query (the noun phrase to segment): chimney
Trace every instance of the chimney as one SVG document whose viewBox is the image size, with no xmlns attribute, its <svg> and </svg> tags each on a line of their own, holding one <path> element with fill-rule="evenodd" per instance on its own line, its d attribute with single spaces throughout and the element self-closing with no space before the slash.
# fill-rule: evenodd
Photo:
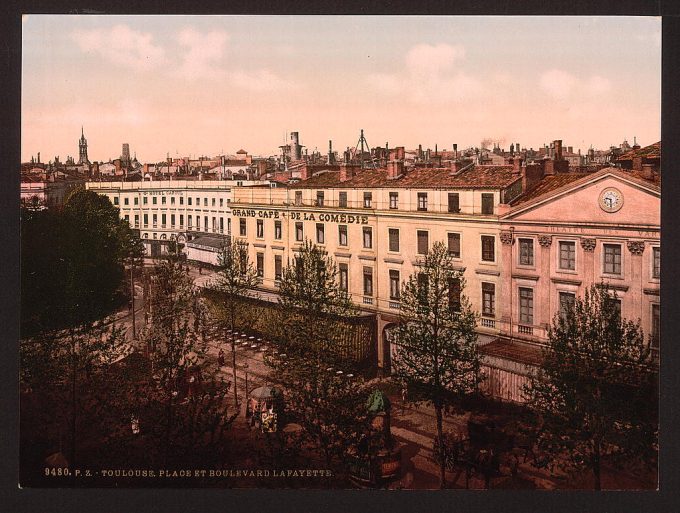
<svg viewBox="0 0 680 513">
<path fill-rule="evenodd" d="M 522 166 L 522 158 L 518 156 L 513 158 L 513 174 L 521 174 Z"/>
<path fill-rule="evenodd" d="M 455 142 L 453 145 L 454 159 L 456 159 L 458 158 L 457 145 Z"/>
<path fill-rule="evenodd" d="M 563 156 L 562 149 L 562 140 L 555 140 L 553 144 L 554 144 L 554 160 L 562 160 Z"/>
<path fill-rule="evenodd" d="M 550 176 L 555 174 L 554 169 L 554 160 L 550 159 L 546 159 L 543 161 L 544 165 L 544 175 L 546 176 Z"/>
<path fill-rule="evenodd" d="M 633 157 L 632 162 L 632 169 L 636 171 L 642 171 L 643 167 L 642 162 L 642 157 Z"/>
<path fill-rule="evenodd" d="M 649 180 L 653 180 L 654 171 L 653 170 L 654 167 L 653 164 L 643 164 L 642 167 L 641 174 L 642 178 Z"/>
<path fill-rule="evenodd" d="M 404 170 L 404 162 L 400 160 L 392 160 L 387 163 L 387 171 L 388 179 L 393 179 L 403 174 Z"/>
<path fill-rule="evenodd" d="M 344 162 L 340 164 L 339 176 L 339 180 L 342 182 L 346 181 L 353 177 L 354 173 L 353 167 L 349 162 Z"/>
<path fill-rule="evenodd" d="M 301 180 L 305 180 L 309 178 L 309 170 L 307 165 L 306 163 L 302 165 L 300 169 L 300 178 Z"/>
</svg>

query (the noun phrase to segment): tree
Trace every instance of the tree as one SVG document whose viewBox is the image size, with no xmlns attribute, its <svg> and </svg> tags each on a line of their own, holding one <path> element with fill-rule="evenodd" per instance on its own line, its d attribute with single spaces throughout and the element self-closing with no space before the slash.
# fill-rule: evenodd
<svg viewBox="0 0 680 513">
<path fill-rule="evenodd" d="M 545 451 L 549 462 L 566 470 L 589 469 L 593 474 L 595 490 L 601 489 L 601 467 L 603 458 L 619 461 L 632 458 L 648 463 L 655 458 L 657 407 L 657 378 L 649 341 L 645 342 L 644 336 L 639 324 L 621 317 L 616 298 L 611 297 L 605 285 L 596 285 L 585 291 L 583 298 L 576 298 L 572 306 L 564 314 L 555 316 L 550 330 L 548 345 L 544 352 L 542 364 L 525 388 L 528 404 L 540 417 L 541 423 L 537 426 L 539 447 Z"/>
<path fill-rule="evenodd" d="M 476 347 L 476 318 L 464 293 L 465 283 L 463 272 L 454 268 L 452 257 L 443 243 L 436 242 L 420 264 L 418 271 L 411 275 L 402 285 L 400 301 L 400 319 L 395 331 L 398 350 L 393 357 L 393 374 L 398 382 L 416 391 L 435 407 L 437 427 L 437 440 L 443 441 L 442 415 L 445 407 L 464 395 L 475 391 L 480 380 L 480 359 Z M 440 449 L 438 458 L 440 465 L 440 486 L 444 488 L 446 463 Z"/>
<path fill-rule="evenodd" d="M 247 243 L 239 240 L 235 241 L 230 238 L 228 242 L 222 246 L 218 255 L 218 263 L 216 288 L 223 293 L 224 302 L 218 306 L 225 316 L 230 328 L 230 338 L 232 354 L 234 405 L 238 405 L 236 364 L 235 331 L 235 322 L 240 299 L 251 291 L 258 283 L 257 273 L 249 260 Z"/>
<path fill-rule="evenodd" d="M 211 372 L 203 363 L 207 354 L 207 341 L 200 336 L 202 329 L 201 322 L 205 316 L 198 292 L 186 267 L 182 266 L 174 247 L 171 243 L 169 254 L 155 265 L 149 298 L 152 314 L 150 322 L 142 338 L 148 345 L 153 377 L 143 391 L 137 390 L 138 403 L 132 405 L 134 415 L 141 417 L 141 422 L 146 426 L 145 435 L 151 445 L 161 449 L 165 465 L 175 458 L 181 462 L 181 456 L 196 456 L 200 449 L 205 448 L 212 457 L 223 431 L 236 416 L 226 417 L 226 395 L 229 387 L 217 377 L 218 368 Z"/>
<path fill-rule="evenodd" d="M 91 191 L 79 189 L 70 194 L 62 210 L 47 209 L 38 211 L 22 209 L 22 290 L 21 319 L 22 337 L 31 336 L 45 330 L 61 329 L 93 322 L 105 316 L 122 303 L 125 261 L 139 244 L 139 239 L 126 221 L 120 219 L 119 212 L 106 197 Z"/>
<path fill-rule="evenodd" d="M 343 343 L 352 327 L 345 321 L 358 315 L 358 311 L 346 293 L 340 290 L 336 277 L 336 266 L 323 250 L 307 239 L 291 263 L 283 269 L 279 292 L 279 350 L 266 360 L 277 380 L 284 385 L 287 410 L 295 421 L 302 426 L 305 438 L 316 445 L 323 453 L 326 465 L 330 467 L 335 457 L 341 457 L 349 447 L 357 443 L 367 424 L 366 400 L 369 388 L 361 376 L 351 376 L 351 363 L 343 355 Z"/>
</svg>

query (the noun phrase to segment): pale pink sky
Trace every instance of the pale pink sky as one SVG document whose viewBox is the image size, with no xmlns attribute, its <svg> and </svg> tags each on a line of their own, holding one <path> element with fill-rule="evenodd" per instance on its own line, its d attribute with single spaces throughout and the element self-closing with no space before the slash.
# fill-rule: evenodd
<svg viewBox="0 0 680 513">
<path fill-rule="evenodd" d="M 229 154 L 243 148 L 256 155 L 274 155 L 290 131 L 298 131 L 303 145 L 325 153 L 330 138 L 336 150 L 355 145 L 362 127 L 370 145 L 449 148 L 479 145 L 484 138 L 497 141 L 506 148 L 512 141 L 536 148 L 558 137 L 574 148 L 605 148 L 636 136 L 643 146 L 660 140 L 660 19 L 635 17 L 541 17 L 163 16 L 113 16 L 29 15 L 24 18 L 22 88 L 22 161 L 40 152 L 43 161 L 77 155 L 81 124 L 85 131 L 91 160 L 105 161 L 120 155 L 123 142 L 143 161 L 162 160 L 168 152 L 172 156 Z"/>
</svg>

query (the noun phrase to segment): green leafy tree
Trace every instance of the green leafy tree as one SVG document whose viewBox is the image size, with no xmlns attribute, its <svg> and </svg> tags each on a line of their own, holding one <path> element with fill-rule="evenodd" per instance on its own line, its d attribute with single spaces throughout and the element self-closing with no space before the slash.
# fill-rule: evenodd
<svg viewBox="0 0 680 513">
<path fill-rule="evenodd" d="M 396 380 L 432 404 L 436 412 L 437 440 L 443 441 L 442 417 L 445 407 L 465 395 L 476 391 L 480 378 L 480 360 L 476 345 L 477 337 L 475 330 L 476 318 L 464 293 L 465 282 L 462 271 L 455 269 L 453 259 L 443 242 L 436 242 L 418 267 L 418 271 L 410 276 L 401 289 L 399 322 L 395 330 L 397 349 L 393 359 L 393 375 Z M 445 487 L 445 459 L 440 456 L 440 486 Z"/>
<path fill-rule="evenodd" d="M 302 426 L 304 438 L 322 451 L 326 465 L 330 467 L 334 461 L 341 461 L 348 448 L 357 444 L 360 435 L 366 430 L 367 422 L 366 400 L 369 389 L 361 376 L 352 376 L 351 363 L 343 355 L 343 345 L 349 337 L 351 326 L 345 321 L 357 317 L 358 311 L 346 293 L 340 290 L 336 277 L 336 266 L 324 250 L 307 240 L 297 253 L 292 263 L 283 269 L 279 292 L 279 350 L 265 361 L 274 370 L 273 375 L 285 388 L 286 407 L 293 420 Z"/>
<path fill-rule="evenodd" d="M 125 278 L 125 261 L 139 248 L 139 239 L 126 221 L 120 219 L 119 212 L 106 197 L 87 190 L 79 189 L 70 194 L 62 210 L 22 210 L 22 270 L 21 325 L 23 338 L 43 331 L 73 327 L 99 320 L 122 303 Z"/>
<path fill-rule="evenodd" d="M 142 337 L 149 349 L 152 379 L 134 394 L 139 400 L 131 405 L 133 415 L 138 416 L 147 445 L 156 448 L 164 464 L 186 464 L 199 456 L 214 458 L 221 444 L 223 431 L 231 424 L 236 415 L 228 416 L 226 409 L 227 384 L 220 379 L 218 370 L 206 364 L 208 341 L 201 336 L 202 328 L 201 323 L 205 316 L 199 293 L 186 267 L 182 265 L 171 244 L 169 255 L 155 264 L 149 295 L 151 310 L 150 322 Z"/>
<path fill-rule="evenodd" d="M 603 460 L 625 462 L 628 466 L 635 461 L 648 464 L 655 461 L 656 453 L 657 407 L 657 374 L 649 342 L 645 342 L 639 323 L 622 318 L 616 301 L 609 294 L 605 285 L 596 285 L 585 291 L 563 315 L 557 315 L 552 323 L 542 365 L 525 388 L 528 404 L 539 415 L 541 422 L 537 427 L 538 444 L 552 464 L 565 470 L 589 469 L 593 476 L 595 489 L 601 489 L 601 472 Z"/>
<path fill-rule="evenodd" d="M 233 382 L 234 404 L 238 406 L 236 362 L 235 332 L 236 318 L 240 307 L 242 307 L 241 299 L 252 291 L 258 284 L 257 274 L 248 257 L 248 244 L 239 240 L 230 239 L 221 249 L 218 255 L 217 280 L 214 287 L 221 292 L 223 301 L 218 304 L 215 313 L 217 318 L 230 328 L 229 338 L 231 342 Z"/>
</svg>

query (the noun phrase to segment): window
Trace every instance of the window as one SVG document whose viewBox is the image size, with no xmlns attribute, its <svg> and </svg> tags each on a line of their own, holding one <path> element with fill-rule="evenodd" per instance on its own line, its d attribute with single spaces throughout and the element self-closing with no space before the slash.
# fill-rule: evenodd
<svg viewBox="0 0 680 513">
<path fill-rule="evenodd" d="M 263 220 L 259 219 L 258 219 L 256 223 L 256 237 L 259 238 L 263 238 L 264 236 L 264 229 Z"/>
<path fill-rule="evenodd" d="M 157 204 L 157 197 L 155 196 L 153 197 L 152 198 L 152 204 L 155 205 Z"/>
<path fill-rule="evenodd" d="M 495 284 L 491 283 L 486 283 L 482 282 L 482 315 L 491 317 L 495 316 Z"/>
<path fill-rule="evenodd" d="M 348 264 L 341 263 L 338 265 L 339 273 L 339 287 L 341 291 L 346 292 L 348 291 Z"/>
<path fill-rule="evenodd" d="M 575 294 L 567 292 L 559 292 L 559 314 L 561 318 L 566 319 L 567 315 L 573 310 L 575 302 Z"/>
<path fill-rule="evenodd" d="M 389 208 L 392 209 L 397 209 L 398 207 L 398 192 L 390 192 L 389 195 Z"/>
<path fill-rule="evenodd" d="M 206 207 L 208 206 L 208 198 L 204 198 L 203 201 L 203 206 Z"/>
<path fill-rule="evenodd" d="M 118 198 L 117 196 L 112 199 L 114 200 L 113 203 L 115 205 L 119 205 L 119 196 Z"/>
<path fill-rule="evenodd" d="M 494 214 L 494 195 L 491 193 L 484 193 L 481 195 L 482 199 L 482 214 Z"/>
<path fill-rule="evenodd" d="M 363 267 L 364 293 L 365 296 L 373 296 L 373 271 L 371 267 Z"/>
<path fill-rule="evenodd" d="M 429 235 L 427 231 L 421 230 L 417 230 L 417 253 L 423 255 L 428 254 L 429 244 Z"/>
<path fill-rule="evenodd" d="M 143 199 L 143 203 L 144 205 L 148 204 L 148 197 L 144 196 Z"/>
<path fill-rule="evenodd" d="M 231 232 L 231 218 L 227 218 L 227 232 L 230 236 Z"/>
<path fill-rule="evenodd" d="M 239 232 L 240 236 L 246 236 L 247 234 L 247 230 L 246 219 L 240 219 L 239 222 Z"/>
<path fill-rule="evenodd" d="M 521 265 L 534 266 L 534 258 L 533 239 L 522 239 L 522 237 L 519 241 L 519 264 Z"/>
<path fill-rule="evenodd" d="M 652 273 L 652 277 L 657 279 L 660 278 L 660 248 L 655 246 L 652 250 L 653 260 Z"/>
<path fill-rule="evenodd" d="M 197 215 L 196 218 L 196 229 L 200 231 L 201 224 L 201 220 L 200 216 Z"/>
<path fill-rule="evenodd" d="M 192 205 L 192 198 L 190 197 L 188 197 L 188 205 Z"/>
<path fill-rule="evenodd" d="M 338 225 L 338 231 L 339 243 L 338 241 L 339 246 L 347 246 L 348 244 L 348 237 L 347 226 L 345 225 Z"/>
<path fill-rule="evenodd" d="M 124 218 L 129 224 L 129 215 L 125 215 Z"/>
<path fill-rule="evenodd" d="M 185 215 L 181 214 L 179 216 L 179 226 L 182 227 L 183 227 L 184 223 L 184 216 Z"/>
<path fill-rule="evenodd" d="M 224 231 L 224 219 L 225 218 L 221 217 L 219 219 L 219 229 L 220 233 L 223 233 Z"/>
<path fill-rule="evenodd" d="M 282 256 L 280 255 L 275 255 L 274 258 L 275 281 L 280 281 L 282 277 Z"/>
<path fill-rule="evenodd" d="M 347 206 L 347 192 L 343 191 L 342 191 L 340 192 L 339 193 L 339 207 L 346 208 Z"/>
<path fill-rule="evenodd" d="M 449 254 L 455 258 L 460 258 L 461 252 L 461 241 L 459 233 L 447 233 L 448 243 L 448 250 Z"/>
<path fill-rule="evenodd" d="M 298 206 L 302 205 L 302 191 L 295 191 L 295 205 Z"/>
<path fill-rule="evenodd" d="M 204 216 L 204 229 L 207 233 L 209 227 L 208 222 L 208 217 L 206 216 Z"/>
<path fill-rule="evenodd" d="M 368 227 L 364 227 L 363 230 L 363 247 L 367 249 L 371 249 L 372 247 L 372 228 Z"/>
<path fill-rule="evenodd" d="M 303 227 L 303 223 L 301 222 L 296 222 L 295 225 L 295 240 L 299 242 L 303 241 L 304 237 Z"/>
<path fill-rule="evenodd" d="M 458 213 L 460 212 L 459 201 L 459 194 L 457 193 L 448 193 L 448 212 L 454 213 Z"/>
<path fill-rule="evenodd" d="M 604 256 L 603 265 L 603 272 L 607 274 L 621 275 L 621 245 L 617 244 L 603 244 L 603 258 Z"/>
<path fill-rule="evenodd" d="M 219 206 L 222 207 L 223 207 L 223 198 L 220 198 L 219 201 Z"/>
<path fill-rule="evenodd" d="M 610 301 L 612 302 L 614 309 L 620 319 L 621 316 L 622 307 L 621 300 L 619 299 L 611 296 Z"/>
<path fill-rule="evenodd" d="M 179 204 L 182 205 L 184 204 L 184 200 L 183 196 L 180 196 L 179 199 Z"/>
<path fill-rule="evenodd" d="M 400 296 L 400 274 L 398 270 L 389 270 L 390 295 L 390 299 L 395 300 L 399 300 Z"/>
<path fill-rule="evenodd" d="M 216 232 L 217 230 L 217 221 L 215 217 L 212 217 L 212 228 L 213 232 Z"/>
<path fill-rule="evenodd" d="M 448 285 L 448 292 L 449 308 L 451 312 L 461 312 L 461 282 L 459 278 L 449 278 Z"/>
<path fill-rule="evenodd" d="M 399 235 L 399 229 L 391 228 L 388 230 L 389 246 L 389 251 L 394 252 L 400 252 Z"/>
<path fill-rule="evenodd" d="M 211 205 L 213 207 L 215 207 L 216 203 L 216 199 L 214 198 L 212 198 Z"/>
<path fill-rule="evenodd" d="M 171 205 L 175 205 L 175 197 L 173 196 L 172 195 L 170 199 L 171 201 Z"/>
<path fill-rule="evenodd" d="M 317 191 L 316 196 L 316 200 L 317 206 L 322 207 L 324 206 L 324 192 L 322 191 Z"/>
<path fill-rule="evenodd" d="M 316 226 L 316 239 L 318 244 L 324 244 L 325 242 L 325 228 L 323 223 L 317 223 Z"/>
<path fill-rule="evenodd" d="M 166 197 L 164 196 L 162 197 L 161 198 L 161 204 L 165 205 L 166 203 Z"/>
<path fill-rule="evenodd" d="M 124 205 L 127 205 L 125 206 L 129 205 L 129 199 L 130 198 L 126 197 L 124 199 Z"/>
<path fill-rule="evenodd" d="M 364 192 L 363 196 L 364 200 L 363 204 L 364 208 L 371 208 L 372 206 L 372 193 L 370 192 Z"/>
<path fill-rule="evenodd" d="M 166 214 L 162 214 L 161 217 L 161 223 L 164 228 L 166 225 L 166 221 L 167 219 Z"/>
<path fill-rule="evenodd" d="M 257 277 L 263 278 L 264 274 L 264 253 L 260 252 L 259 251 L 256 255 L 256 263 Z"/>
<path fill-rule="evenodd" d="M 146 228 L 148 225 L 148 214 L 145 213 L 143 216 L 143 223 Z"/>
<path fill-rule="evenodd" d="M 139 203 L 139 199 L 140 198 L 136 197 L 134 199 L 134 205 L 138 205 Z"/>
<path fill-rule="evenodd" d="M 135 227 L 139 227 L 139 215 L 135 215 L 134 217 L 135 223 Z"/>
<path fill-rule="evenodd" d="M 559 268 L 565 270 L 575 270 L 575 242 L 569 241 L 560 241 L 559 244 Z"/>
<path fill-rule="evenodd" d="M 495 261 L 495 238 L 492 236 L 487 236 L 481 235 L 482 253 L 482 261 L 486 261 L 491 262 Z"/>
<path fill-rule="evenodd" d="M 427 211 L 428 207 L 428 197 L 427 193 L 419 193 L 417 194 L 418 204 L 418 210 L 421 211 Z"/>
<path fill-rule="evenodd" d="M 200 198 L 196 197 L 195 205 L 198 207 L 200 206 Z"/>
<path fill-rule="evenodd" d="M 191 229 L 192 229 L 192 215 L 188 215 L 188 228 Z"/>
<path fill-rule="evenodd" d="M 154 214 L 152 215 L 153 227 L 157 227 L 157 223 L 158 219 L 157 214 Z"/>
<path fill-rule="evenodd" d="M 278 239 L 282 239 L 282 228 L 281 221 L 275 221 L 274 224 L 274 229 L 275 227 L 274 234 L 274 238 L 278 240 Z"/>
<path fill-rule="evenodd" d="M 651 335 L 651 339 L 652 347 L 657 348 L 659 347 L 660 329 L 660 304 L 652 304 L 652 312 Z"/>
<path fill-rule="evenodd" d="M 525 288 L 521 287 L 523 288 L 519 288 L 519 307 L 520 311 L 519 313 L 520 323 L 529 325 L 533 325 L 533 289 L 529 288 Z"/>
</svg>

